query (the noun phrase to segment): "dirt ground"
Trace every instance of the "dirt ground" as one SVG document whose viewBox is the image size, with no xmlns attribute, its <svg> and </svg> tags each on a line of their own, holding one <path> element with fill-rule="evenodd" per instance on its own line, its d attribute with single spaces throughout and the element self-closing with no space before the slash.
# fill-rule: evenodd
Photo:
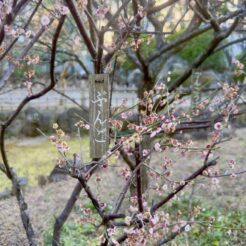
<svg viewBox="0 0 246 246">
<path fill-rule="evenodd" d="M 68 180 L 49 184 L 43 187 L 27 187 L 25 194 L 26 200 L 28 204 L 34 229 L 38 236 L 39 245 L 42 245 L 42 238 L 44 230 L 51 224 L 52 220 L 62 209 L 76 183 L 72 178 Z M 234 178 L 229 177 L 220 179 L 219 187 L 213 193 L 206 190 L 198 189 L 194 196 L 204 199 L 216 206 L 222 206 L 231 209 L 246 209 L 246 189 L 245 174 Z M 19 209 L 15 197 L 4 200 L 0 200 L 0 246 L 23 246 L 28 245 L 19 215 Z M 217 154 L 220 154 L 219 167 L 226 167 L 226 161 L 232 158 L 238 160 L 234 171 L 245 170 L 245 165 L 246 133 L 246 129 L 240 129 L 236 131 L 232 141 L 223 143 L 222 147 Z M 185 177 L 203 163 L 192 154 L 187 159 L 180 159 L 172 152 L 168 154 L 177 161 L 174 162 L 174 170 L 173 179 L 177 179 L 180 177 Z M 102 181 L 102 186 L 106 186 L 101 192 L 101 196 L 107 199 L 109 194 L 111 196 L 123 186 L 124 182 L 115 171 L 105 173 L 101 172 Z M 152 161 L 152 167 L 161 158 L 161 154 L 155 154 Z M 199 183 L 211 183 L 211 179 L 205 178 L 200 178 Z M 91 185 L 95 188 L 95 182 Z M 201 142 L 201 146 L 206 143 Z M 109 182 L 111 179 L 113 183 Z"/>
<path fill-rule="evenodd" d="M 69 196 L 75 183 L 75 179 L 68 182 L 64 181 L 57 183 L 50 184 L 42 188 L 29 188 L 25 193 L 26 200 L 28 204 L 29 209 L 35 230 L 40 236 L 43 230 L 50 222 L 50 216 L 55 215 L 57 211 L 61 210 L 65 202 Z M 19 213 L 18 205 L 15 197 L 6 200 L 0 201 L 0 241 L 0 245 L 13 246 L 28 245 L 26 239 L 25 233 L 23 229 Z"/>
</svg>

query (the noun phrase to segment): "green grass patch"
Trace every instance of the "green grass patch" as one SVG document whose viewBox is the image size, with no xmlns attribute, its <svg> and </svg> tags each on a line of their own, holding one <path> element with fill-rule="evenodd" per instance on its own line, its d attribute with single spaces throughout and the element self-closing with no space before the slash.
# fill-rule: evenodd
<svg viewBox="0 0 246 246">
<path fill-rule="evenodd" d="M 63 226 L 61 234 L 60 245 L 63 246 L 78 246 L 78 245 L 82 246 L 86 246 L 90 245 L 92 246 L 96 246 L 98 241 L 96 238 L 95 233 L 95 229 L 93 225 L 89 224 L 83 224 L 72 222 L 68 222 Z M 45 246 L 52 245 L 53 228 L 51 226 L 48 231 L 47 230 L 44 234 L 44 244 Z M 92 240 L 93 236 L 94 234 L 94 240 L 93 238 Z"/>
<path fill-rule="evenodd" d="M 219 208 L 214 206 L 208 205 L 198 201 L 195 201 L 192 206 L 201 207 L 201 212 L 195 219 L 196 223 L 192 226 L 190 231 L 184 232 L 175 238 L 174 242 L 180 245 L 209 246 L 228 246 L 235 245 L 239 246 L 244 245 L 246 238 L 245 232 L 246 226 L 246 211 L 241 210 L 235 211 L 226 209 L 222 207 Z M 188 200 L 183 201 L 175 202 L 168 209 L 171 215 L 175 215 L 178 211 L 182 212 L 184 216 L 187 215 Z M 214 221 L 210 223 L 212 217 Z M 184 219 L 188 217 L 184 217 Z"/>
<path fill-rule="evenodd" d="M 24 176 L 28 178 L 28 185 L 37 185 L 37 177 L 40 175 L 49 175 L 52 170 L 56 164 L 56 160 L 59 156 L 55 146 L 51 144 L 50 140 L 40 141 L 40 144 L 20 146 L 21 140 L 12 139 L 7 142 L 6 148 L 8 159 L 11 167 L 15 169 L 19 177 Z M 89 139 L 86 137 L 80 140 L 77 138 L 72 138 L 67 141 L 70 148 L 68 153 L 71 159 L 73 153 L 80 153 L 80 142 L 82 147 L 83 159 L 87 161 L 89 157 Z M 7 177 L 2 173 L 0 171 L 0 191 L 7 188 L 11 188 L 11 183 Z M 0 158 L 0 162 L 2 161 Z"/>
<path fill-rule="evenodd" d="M 201 212 L 195 219 L 196 223 L 192 226 L 190 231 L 179 234 L 171 243 L 171 241 L 166 245 L 181 245 L 204 246 L 230 246 L 232 245 L 243 246 L 245 241 L 246 212 L 246 211 L 228 211 L 224 208 L 220 208 L 201 203 L 200 201 L 195 201 L 192 206 L 201 207 Z M 65 224 L 62 230 L 61 237 L 61 245 L 68 246 L 83 245 L 97 245 L 99 236 L 101 232 L 96 232 L 94 226 L 88 223 L 80 223 L 73 220 Z M 174 201 L 170 207 L 165 207 L 165 213 L 169 213 L 172 223 L 175 224 L 175 218 L 178 213 L 182 212 L 185 221 L 186 220 L 188 204 L 189 204 L 187 200 L 182 200 L 178 201 Z M 51 245 L 53 228 L 53 223 L 51 223 L 50 227 L 43 235 L 44 245 Z M 92 209 L 93 216 L 97 213 Z M 214 222 L 208 223 L 210 222 L 212 217 Z M 146 245 L 152 245 L 151 243 Z"/>
</svg>

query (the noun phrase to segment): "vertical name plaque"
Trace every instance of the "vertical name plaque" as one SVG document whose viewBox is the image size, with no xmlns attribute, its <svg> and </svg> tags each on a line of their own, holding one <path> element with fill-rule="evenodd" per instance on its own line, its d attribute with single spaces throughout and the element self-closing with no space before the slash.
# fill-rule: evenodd
<svg viewBox="0 0 246 246">
<path fill-rule="evenodd" d="M 109 97 L 109 74 L 93 74 L 89 76 L 90 86 L 90 103 L 89 107 L 90 133 L 90 154 L 91 158 L 95 159 L 96 158 L 100 158 L 107 152 L 109 144 Z"/>
</svg>

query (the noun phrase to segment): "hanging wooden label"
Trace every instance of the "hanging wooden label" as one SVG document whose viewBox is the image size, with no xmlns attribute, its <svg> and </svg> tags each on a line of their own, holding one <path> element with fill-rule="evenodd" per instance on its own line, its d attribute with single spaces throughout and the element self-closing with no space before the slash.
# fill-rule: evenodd
<svg viewBox="0 0 246 246">
<path fill-rule="evenodd" d="M 89 76 L 90 86 L 90 106 L 89 110 L 90 128 L 90 154 L 91 158 L 95 159 L 96 158 L 101 158 L 105 154 L 108 149 L 109 143 L 109 96 L 109 74 L 94 74 Z"/>
</svg>

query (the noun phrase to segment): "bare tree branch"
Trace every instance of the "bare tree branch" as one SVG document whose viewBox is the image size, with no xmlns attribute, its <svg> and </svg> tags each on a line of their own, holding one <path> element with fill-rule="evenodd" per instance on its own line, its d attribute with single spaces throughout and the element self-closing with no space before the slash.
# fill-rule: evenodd
<svg viewBox="0 0 246 246">
<path fill-rule="evenodd" d="M 46 26 L 42 26 L 40 29 L 32 39 L 23 50 L 17 59 L 17 60 L 21 60 L 26 56 L 29 51 L 42 35 L 46 30 L 47 28 Z M 0 89 L 5 86 L 5 85 L 13 73 L 15 69 L 16 65 L 12 63 L 9 66 L 9 67 L 5 74 L 1 77 L 0 82 Z M 51 25 L 54 20 L 53 18 L 48 25 Z"/>
<path fill-rule="evenodd" d="M 156 210 L 157 210 L 165 204 L 171 199 L 178 193 L 182 190 L 193 180 L 197 177 L 203 174 L 204 170 L 206 170 L 208 167 L 216 165 L 217 161 L 218 158 L 216 158 L 211 161 L 207 162 L 206 158 L 205 161 L 204 165 L 187 178 L 184 180 L 183 184 L 179 185 L 176 189 L 175 187 L 175 191 L 171 193 L 166 197 L 157 203 L 152 206 L 151 209 L 151 214 L 154 214 Z"/>
<path fill-rule="evenodd" d="M 10 167 L 7 157 L 5 146 L 5 134 L 7 129 L 19 114 L 23 108 L 28 102 L 32 100 L 40 97 L 45 94 L 52 89 L 55 85 L 54 71 L 55 63 L 56 47 L 58 38 L 64 22 L 66 16 L 62 16 L 60 20 L 53 38 L 52 46 L 52 50 L 50 66 L 50 76 L 51 80 L 50 85 L 37 94 L 25 98 L 19 105 L 15 111 L 12 115 L 6 122 L 1 124 L 0 145 L 0 149 L 4 166 L 5 166 L 6 172 L 7 177 L 12 181 L 19 207 L 22 221 L 30 246 L 35 246 L 36 244 L 34 236 L 34 233 L 28 212 L 28 208 L 23 195 L 19 182 L 18 177 Z"/>
<path fill-rule="evenodd" d="M 67 219 L 73 208 L 75 203 L 77 200 L 82 189 L 82 186 L 79 181 L 74 188 L 74 189 L 70 197 L 67 202 L 65 207 L 62 212 L 56 219 L 54 226 L 52 244 L 52 246 L 59 246 L 60 244 L 60 238 L 61 230 L 63 225 Z"/>
<path fill-rule="evenodd" d="M 178 46 L 183 43 L 184 43 L 193 38 L 207 31 L 212 28 L 211 24 L 208 24 L 208 25 L 198 30 L 193 31 L 184 35 L 182 35 L 169 44 L 165 45 L 162 49 L 158 50 L 159 51 L 155 53 L 150 56 L 147 61 L 149 63 L 153 61 L 159 57 L 166 52 Z M 231 13 L 228 15 L 224 17 L 222 17 L 218 19 L 218 23 L 223 23 L 229 19 L 236 17 L 237 17 L 242 14 L 243 16 L 244 10 L 242 9 Z"/>
<path fill-rule="evenodd" d="M 20 0 L 16 6 L 14 8 L 11 13 L 9 13 L 6 17 L 5 23 L 4 21 L 3 24 L 0 30 L 0 45 L 1 45 L 4 39 L 5 35 L 4 26 L 6 25 L 10 25 L 14 20 L 20 10 L 25 6 L 28 1 L 29 0 Z"/>
<path fill-rule="evenodd" d="M 215 49 L 213 53 L 216 53 L 227 48 L 228 47 L 238 43 L 240 43 L 246 40 L 246 36 L 243 37 L 235 40 L 234 40 L 230 42 L 228 42 L 223 45 L 222 45 Z"/>
<path fill-rule="evenodd" d="M 174 90 L 179 86 L 192 74 L 192 70 L 200 66 L 215 49 L 219 44 L 221 41 L 228 37 L 231 33 L 236 27 L 238 23 L 239 19 L 237 17 L 234 22 L 229 29 L 229 30 L 223 33 L 221 32 L 215 35 L 214 39 L 212 40 L 208 46 L 195 60 L 190 67 L 186 70 L 182 76 L 175 81 L 169 86 L 169 90 L 170 92 Z"/>
<path fill-rule="evenodd" d="M 147 10 L 147 14 L 153 14 L 162 10 L 165 8 L 166 8 L 179 1 L 180 0 L 169 0 L 164 3 L 157 6 L 151 8 Z"/>
<path fill-rule="evenodd" d="M 72 0 L 65 0 L 66 3 L 74 19 L 80 33 L 83 38 L 84 41 L 93 60 L 97 59 L 96 58 L 96 52 L 95 48 L 86 31 L 86 29 L 82 21 L 81 20 L 76 8 Z"/>
<path fill-rule="evenodd" d="M 25 31 L 27 27 L 28 27 L 32 20 L 40 5 L 42 1 L 43 0 L 39 0 L 39 1 L 32 12 L 23 28 Z M 0 55 L 0 61 L 4 58 L 13 47 L 18 40 L 18 38 L 15 38 L 8 47 L 7 47 L 2 55 Z"/>
</svg>

